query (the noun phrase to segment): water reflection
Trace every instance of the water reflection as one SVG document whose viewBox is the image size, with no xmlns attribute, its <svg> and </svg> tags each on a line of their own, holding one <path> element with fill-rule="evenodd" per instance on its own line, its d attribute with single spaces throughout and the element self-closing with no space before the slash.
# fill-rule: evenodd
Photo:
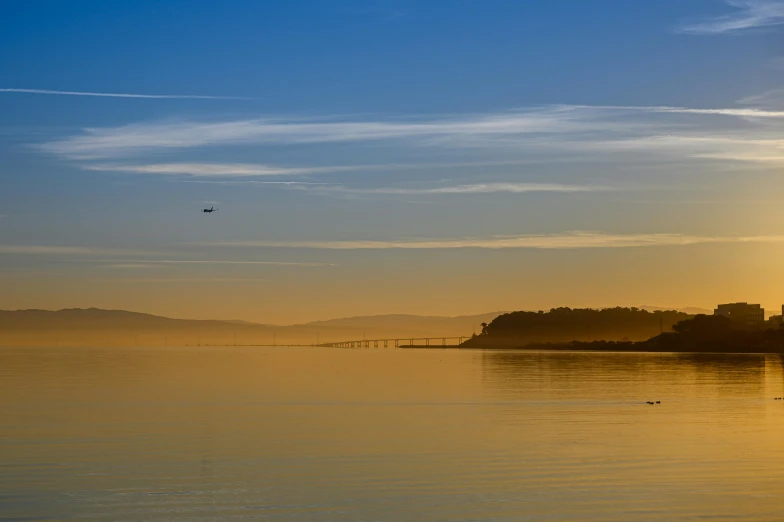
<svg viewBox="0 0 784 522">
<path fill-rule="evenodd" d="M 534 389 L 539 393 L 545 391 L 555 397 L 590 397 L 596 395 L 622 400 L 634 400 L 645 395 L 651 387 L 664 388 L 668 398 L 715 396 L 758 398 L 781 396 L 784 388 L 783 363 L 780 355 L 766 354 L 665 354 L 502 351 L 482 353 L 482 362 L 486 388 L 499 394 L 524 395 Z"/>
<path fill-rule="evenodd" d="M 579 520 L 598 521 L 685 520 L 727 516 L 745 520 L 777 520 L 783 500 L 780 485 L 784 477 L 784 402 L 771 399 L 784 395 L 781 357 L 769 355 L 710 355 L 384 350 L 213 349 L 5 350 L 0 356 L 0 518 L 100 520 L 235 520 L 251 518 L 311 521 L 364 520 Z M 655 407 L 644 403 L 651 399 L 663 401 Z"/>
</svg>

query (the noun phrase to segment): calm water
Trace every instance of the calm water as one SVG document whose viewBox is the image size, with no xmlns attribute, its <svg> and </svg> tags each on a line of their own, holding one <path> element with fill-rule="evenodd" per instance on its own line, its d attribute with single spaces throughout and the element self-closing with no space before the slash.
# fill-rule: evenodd
<svg viewBox="0 0 784 522">
<path fill-rule="evenodd" d="M 167 349 L 0 349 L 0 520 L 232 520 L 247 519 L 299 521 L 605 521 L 737 519 L 781 521 L 784 511 L 784 402 L 772 399 L 784 395 L 782 360 L 776 356 L 548 353 L 454 351 L 200 348 Z M 645 405 L 646 400 L 662 400 L 661 406 Z"/>
</svg>

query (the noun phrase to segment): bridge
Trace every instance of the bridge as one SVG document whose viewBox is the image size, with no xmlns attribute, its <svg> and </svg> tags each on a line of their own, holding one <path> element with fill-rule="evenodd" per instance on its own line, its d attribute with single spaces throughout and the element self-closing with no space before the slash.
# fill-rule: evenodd
<svg viewBox="0 0 784 522">
<path fill-rule="evenodd" d="M 325 343 L 317 344 L 317 346 L 324 347 L 351 348 L 387 348 L 391 347 L 398 348 L 453 348 L 458 347 L 470 337 L 464 336 L 459 336 L 455 337 L 435 337 L 413 338 L 368 339 Z"/>
</svg>

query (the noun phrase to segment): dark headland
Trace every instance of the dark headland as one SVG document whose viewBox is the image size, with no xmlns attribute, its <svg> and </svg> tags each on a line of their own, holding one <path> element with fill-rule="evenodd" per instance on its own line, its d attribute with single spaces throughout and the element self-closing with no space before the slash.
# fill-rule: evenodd
<svg viewBox="0 0 784 522">
<path fill-rule="evenodd" d="M 720 315 L 691 315 L 673 311 L 650 311 L 633 308 L 614 308 L 602 310 L 559 308 L 544 312 L 517 312 L 501 315 L 488 324 L 483 324 L 482 332 L 462 344 L 462 348 L 609 351 L 658 352 L 764 353 L 784 353 L 784 330 L 779 323 L 763 322 L 751 325 Z"/>
</svg>

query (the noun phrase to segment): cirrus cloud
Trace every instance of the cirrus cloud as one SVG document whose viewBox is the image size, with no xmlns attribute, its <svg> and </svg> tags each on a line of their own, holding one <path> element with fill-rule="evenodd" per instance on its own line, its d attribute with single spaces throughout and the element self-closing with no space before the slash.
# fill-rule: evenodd
<svg viewBox="0 0 784 522">
<path fill-rule="evenodd" d="M 211 99 L 215 100 L 226 99 L 246 99 L 235 97 L 199 95 L 169 95 L 147 94 L 116 93 L 98 92 L 72 91 L 22 88 L 0 88 L 0 93 L 34 94 L 51 95 L 77 96 L 98 97 L 121 98 L 152 99 L 202 99 L 207 100 Z"/>
<path fill-rule="evenodd" d="M 466 184 L 425 188 L 378 187 L 372 188 L 356 188 L 341 186 L 319 185 L 294 185 L 294 189 L 316 192 L 355 195 L 462 195 L 508 193 L 517 194 L 552 192 L 560 193 L 596 192 L 618 190 L 613 187 L 548 183 L 489 182 L 489 183 Z"/>
<path fill-rule="evenodd" d="M 335 240 L 313 241 L 272 241 L 260 240 L 195 243 L 202 246 L 211 246 L 245 248 L 293 248 L 339 250 L 374 250 L 397 249 L 415 250 L 476 248 L 481 249 L 567 249 L 683 246 L 713 243 L 784 243 L 784 236 L 704 236 L 673 233 L 617 234 L 586 231 L 575 231 L 561 234 L 509 236 L 483 238 L 403 240 L 398 241 L 356 240 L 343 241 Z"/>
<path fill-rule="evenodd" d="M 37 145 L 44 151 L 73 160 L 82 160 L 81 169 L 164 175 L 182 175 L 196 177 L 230 177 L 308 175 L 369 170 L 423 169 L 479 165 L 476 161 L 418 164 L 392 163 L 369 165 L 331 165 L 281 166 L 265 164 L 188 162 L 116 163 L 121 159 L 197 148 L 237 146 L 286 146 L 323 143 L 363 143 L 372 141 L 416 149 L 429 146 L 467 154 L 469 150 L 501 148 L 517 162 L 585 160 L 612 160 L 607 151 L 634 148 L 691 159 L 706 158 L 702 154 L 723 152 L 720 142 L 730 140 L 736 147 L 778 140 L 784 135 L 784 112 L 748 106 L 710 109 L 660 106 L 603 106 L 557 105 L 516 110 L 490 114 L 433 118 L 411 118 L 380 120 L 342 120 L 262 119 L 215 122 L 152 122 L 104 128 L 95 128 Z M 644 142 L 656 146 L 646 149 L 638 147 Z M 715 142 L 710 150 L 705 150 L 710 142 Z"/>
<path fill-rule="evenodd" d="M 701 35 L 713 35 L 738 32 L 758 28 L 775 26 L 784 24 L 784 3 L 780 0 L 725 0 L 726 4 L 736 9 L 735 12 L 692 23 L 687 23 L 680 26 L 677 31 L 683 33 Z"/>
</svg>

